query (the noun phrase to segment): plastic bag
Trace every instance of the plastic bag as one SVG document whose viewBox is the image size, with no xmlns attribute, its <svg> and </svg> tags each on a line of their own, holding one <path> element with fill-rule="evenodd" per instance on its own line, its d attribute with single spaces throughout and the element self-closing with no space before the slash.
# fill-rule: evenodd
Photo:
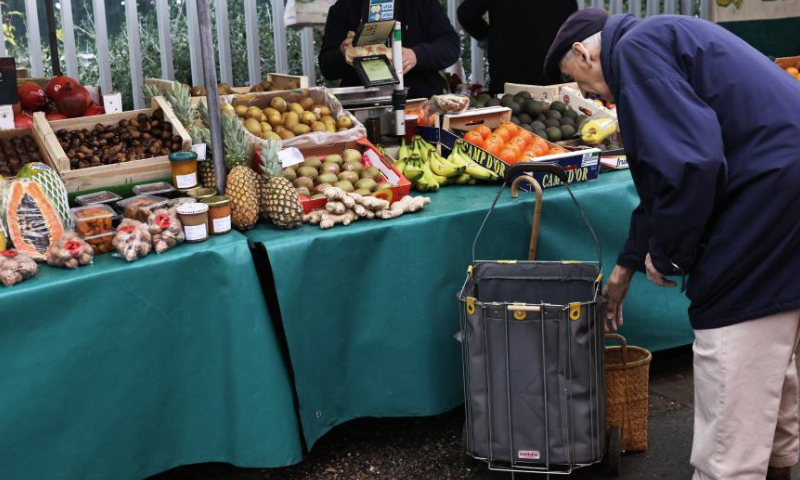
<svg viewBox="0 0 800 480">
<path fill-rule="evenodd" d="M 298 29 L 309 26 L 317 26 L 324 27 L 326 22 L 329 9 L 334 5 L 335 0 L 288 0 L 284 13 L 284 21 L 286 26 Z"/>
<path fill-rule="evenodd" d="M 92 246 L 74 232 L 70 231 L 65 233 L 61 238 L 50 246 L 46 255 L 46 260 L 48 265 L 64 268 L 76 269 L 80 266 L 84 266 L 92 263 L 93 259 L 94 251 Z"/>
<path fill-rule="evenodd" d="M 157 254 L 162 253 L 184 242 L 185 236 L 182 226 L 176 215 L 170 210 L 165 209 L 157 209 L 148 217 L 148 230 L 152 237 L 152 246 Z"/>
<path fill-rule="evenodd" d="M 148 255 L 151 250 L 152 238 L 147 226 L 137 220 L 129 219 L 124 219 L 118 227 L 112 244 L 117 251 L 126 261 L 131 262 L 144 257 Z"/>
<path fill-rule="evenodd" d="M 611 118 L 599 118 L 586 122 L 581 129 L 581 137 L 584 143 L 588 145 L 596 145 L 602 143 L 604 140 L 617 132 L 617 121 Z"/>
<path fill-rule="evenodd" d="M 36 262 L 29 256 L 23 253 L 18 252 L 15 250 L 0 251 L 0 281 L 4 286 L 9 287 L 28 279 L 34 277 L 38 269 Z"/>
<path fill-rule="evenodd" d="M 441 114 L 451 114 L 465 112 L 469 106 L 469 97 L 462 95 L 448 94 L 434 96 L 425 104 L 430 112 Z"/>
</svg>

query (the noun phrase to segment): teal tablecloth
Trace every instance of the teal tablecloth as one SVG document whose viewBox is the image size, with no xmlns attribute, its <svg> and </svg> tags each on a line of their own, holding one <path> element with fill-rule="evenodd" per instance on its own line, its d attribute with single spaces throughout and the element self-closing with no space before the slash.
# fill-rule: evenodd
<svg viewBox="0 0 800 480">
<path fill-rule="evenodd" d="M 99 256 L 95 264 L 73 272 L 43 267 L 36 278 L 11 288 L 0 288 L 0 477 L 4 480 L 138 480 L 179 465 L 218 460 L 244 466 L 280 466 L 301 461 L 301 450 L 291 390 L 245 237 L 235 233 L 201 244 L 180 246 L 175 250 L 130 264 L 109 255 Z"/>
<path fill-rule="evenodd" d="M 459 404 L 463 398 L 460 349 L 452 335 L 460 328 L 456 293 L 464 282 L 473 239 L 498 188 L 494 186 L 470 187 L 448 187 L 431 196 L 433 201 L 424 211 L 389 221 L 362 221 L 324 231 L 309 225 L 288 233 L 263 224 L 246 234 L 251 241 L 263 243 L 268 253 L 295 376 L 304 433 L 309 446 L 334 426 L 356 417 L 426 415 L 439 413 Z M 655 349 L 688 343 L 692 340 L 686 313 L 686 300 L 675 290 L 649 288 L 638 278 L 625 308 L 627 322 L 623 332 L 636 344 Z M 575 191 L 601 238 L 609 272 L 628 232 L 629 214 L 638 202 L 628 173 L 604 174 L 599 181 L 575 187 Z M 539 259 L 595 259 L 590 239 L 564 189 L 546 190 Z M 514 201 L 506 191 L 478 246 L 478 259 L 521 259 L 526 257 L 535 197 L 526 193 Z"/>
</svg>

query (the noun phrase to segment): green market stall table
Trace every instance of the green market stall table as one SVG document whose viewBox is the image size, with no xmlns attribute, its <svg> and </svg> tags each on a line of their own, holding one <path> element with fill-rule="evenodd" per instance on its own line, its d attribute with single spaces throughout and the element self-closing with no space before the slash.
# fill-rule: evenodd
<svg viewBox="0 0 800 480">
<path fill-rule="evenodd" d="M 7 480 L 55 479 L 72 480 L 138 480 L 179 465 L 215 461 L 255 467 L 280 466 L 301 461 L 300 439 L 289 379 L 268 315 L 246 238 L 236 232 L 198 244 L 185 244 L 161 255 L 154 254 L 130 264 L 109 255 L 96 256 L 95 263 L 73 272 L 41 266 L 37 277 L 10 288 L 0 288 L 0 393 L 0 478 Z"/>
<path fill-rule="evenodd" d="M 460 348 L 452 336 L 460 328 L 456 293 L 464 282 L 473 239 L 497 191 L 497 186 L 452 186 L 430 195 L 433 202 L 422 211 L 389 221 L 362 221 L 324 231 L 310 225 L 294 231 L 281 231 L 267 224 L 245 233 L 257 248 L 260 268 L 270 268 L 279 308 L 295 378 L 303 432 L 309 446 L 334 426 L 356 417 L 433 415 L 447 410 L 463 402 Z M 623 331 L 633 343 L 657 350 L 693 341 L 686 315 L 686 302 L 677 290 L 649 288 L 642 276 L 635 281 L 625 310 L 627 322 Z M 575 192 L 596 229 L 604 249 L 608 274 L 627 234 L 630 213 L 638 203 L 628 172 L 602 175 L 599 181 L 574 187 Z M 545 191 L 539 258 L 595 260 L 596 251 L 564 188 Z M 514 201 L 506 191 L 478 244 L 477 257 L 487 259 L 526 259 L 535 196 L 523 193 Z"/>
</svg>

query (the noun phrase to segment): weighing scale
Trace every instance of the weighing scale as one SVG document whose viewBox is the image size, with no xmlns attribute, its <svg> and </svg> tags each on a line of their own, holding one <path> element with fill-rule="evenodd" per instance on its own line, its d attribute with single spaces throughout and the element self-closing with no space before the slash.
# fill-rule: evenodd
<svg viewBox="0 0 800 480">
<path fill-rule="evenodd" d="M 341 103 L 343 108 L 352 112 L 360 122 L 366 124 L 369 118 L 380 118 L 381 134 L 392 134 L 400 136 L 405 135 L 405 115 L 406 93 L 403 80 L 402 69 L 397 70 L 386 55 L 369 55 L 354 58 L 353 66 L 363 86 L 359 87 L 335 88 L 330 90 Z M 392 20 L 386 21 L 368 22 L 360 24 L 352 44 L 357 47 L 372 45 L 385 44 L 394 33 L 392 44 L 392 55 L 395 63 L 402 62 L 401 22 Z"/>
</svg>

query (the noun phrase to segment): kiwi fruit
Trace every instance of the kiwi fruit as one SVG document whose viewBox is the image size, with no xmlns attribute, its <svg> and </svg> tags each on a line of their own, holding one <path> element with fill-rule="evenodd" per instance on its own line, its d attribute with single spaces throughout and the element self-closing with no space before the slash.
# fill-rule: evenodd
<svg viewBox="0 0 800 480">
<path fill-rule="evenodd" d="M 291 130 L 295 126 L 299 124 L 300 119 L 298 115 L 294 112 L 287 112 L 282 115 L 282 119 L 284 127 Z"/>
<path fill-rule="evenodd" d="M 353 185 L 350 181 L 346 180 L 341 180 L 332 185 L 335 187 L 337 187 L 347 192 L 353 192 L 355 189 Z"/>
<path fill-rule="evenodd" d="M 237 105 L 234 109 L 235 112 L 237 116 L 241 117 L 245 117 L 247 113 L 248 108 L 246 106 L 242 105 Z"/>
<path fill-rule="evenodd" d="M 297 114 L 298 116 L 303 114 L 306 110 L 298 103 L 292 103 L 288 105 L 288 110 L 293 112 Z"/>
<path fill-rule="evenodd" d="M 308 177 L 300 176 L 294 180 L 293 184 L 295 188 L 299 188 L 304 187 L 309 188 L 313 187 L 314 183 L 313 179 Z"/>
<path fill-rule="evenodd" d="M 361 173 L 361 178 L 371 178 L 377 182 L 382 176 L 382 175 L 379 169 L 373 166 L 371 166 L 364 169 Z"/>
<path fill-rule="evenodd" d="M 343 115 L 338 119 L 336 124 L 339 129 L 350 129 L 353 125 L 352 118 L 348 115 Z"/>
<path fill-rule="evenodd" d="M 322 165 L 323 163 L 320 159 L 315 156 L 309 156 L 304 158 L 304 160 L 301 165 L 314 168 L 318 170 Z"/>
<path fill-rule="evenodd" d="M 386 182 L 382 182 L 377 184 L 373 190 L 375 192 L 387 189 L 391 189 L 393 187 L 391 183 Z"/>
<path fill-rule="evenodd" d="M 366 189 L 362 188 L 354 191 L 353 193 L 363 196 L 369 196 L 372 192 L 373 191 Z"/>
<path fill-rule="evenodd" d="M 335 183 L 340 180 L 336 174 L 332 173 L 324 173 L 318 176 L 316 180 L 320 183 L 324 183 L 331 184 Z"/>
<path fill-rule="evenodd" d="M 336 163 L 332 162 L 327 162 L 322 164 L 321 168 L 321 172 L 324 173 L 331 173 L 335 175 L 339 175 L 337 174 L 340 173 L 341 169 L 340 165 Z"/>
<path fill-rule="evenodd" d="M 325 132 L 326 128 L 325 124 L 319 121 L 315 121 L 311 126 L 311 131 L 314 132 Z"/>
<path fill-rule="evenodd" d="M 313 190 L 319 193 L 323 193 L 326 188 L 329 188 L 333 185 L 329 183 L 319 183 L 313 187 Z"/>
<path fill-rule="evenodd" d="M 257 136 L 261 135 L 262 131 L 261 123 L 256 119 L 251 117 L 246 119 L 244 123 L 246 130 L 252 134 Z M 259 113 L 260 115 L 260 110 Z"/>
<path fill-rule="evenodd" d="M 355 183 L 355 187 L 358 189 L 366 189 L 372 191 L 377 184 L 372 178 L 362 178 Z"/>
<path fill-rule="evenodd" d="M 323 163 L 327 163 L 331 162 L 340 165 L 344 164 L 343 163 L 343 158 L 341 155 L 337 154 L 332 154 L 324 157 L 323 162 Z"/>
<path fill-rule="evenodd" d="M 353 171 L 342 171 L 338 176 L 339 180 L 346 180 L 352 182 L 357 182 L 359 179 L 359 174 Z"/>
<path fill-rule="evenodd" d="M 310 189 L 309 187 L 302 186 L 304 187 L 300 187 L 296 188 L 296 191 L 298 195 L 303 195 L 307 197 L 311 196 Z"/>
<path fill-rule="evenodd" d="M 343 166 L 343 170 L 347 170 L 355 172 L 359 175 L 363 168 L 359 160 L 359 162 L 347 161 Z"/>
<path fill-rule="evenodd" d="M 297 179 L 297 174 L 294 169 L 290 168 L 285 168 L 282 173 L 282 176 L 291 182 L 295 182 L 293 181 Z"/>
<path fill-rule="evenodd" d="M 304 166 L 297 170 L 297 174 L 301 177 L 307 177 L 312 179 L 316 179 L 319 175 L 318 169 L 310 166 Z"/>
<path fill-rule="evenodd" d="M 285 129 L 278 133 L 282 140 L 287 140 L 291 138 L 294 138 L 295 136 L 290 130 L 286 129 Z"/>
<path fill-rule="evenodd" d="M 310 197 L 310 200 L 324 199 L 327 197 L 322 193 L 316 193 Z"/>
<path fill-rule="evenodd" d="M 309 97 L 305 97 L 299 101 L 299 103 L 304 110 L 308 110 L 312 108 L 314 104 L 314 103 L 313 99 Z"/>
<path fill-rule="evenodd" d="M 343 158 L 345 162 L 350 162 L 361 163 L 362 159 L 362 154 L 359 150 L 353 149 L 346 149 L 343 153 Z"/>
<path fill-rule="evenodd" d="M 302 112 L 300 116 L 300 122 L 306 125 L 310 126 L 317 121 L 317 117 L 311 112 L 306 112 Z"/>
</svg>

